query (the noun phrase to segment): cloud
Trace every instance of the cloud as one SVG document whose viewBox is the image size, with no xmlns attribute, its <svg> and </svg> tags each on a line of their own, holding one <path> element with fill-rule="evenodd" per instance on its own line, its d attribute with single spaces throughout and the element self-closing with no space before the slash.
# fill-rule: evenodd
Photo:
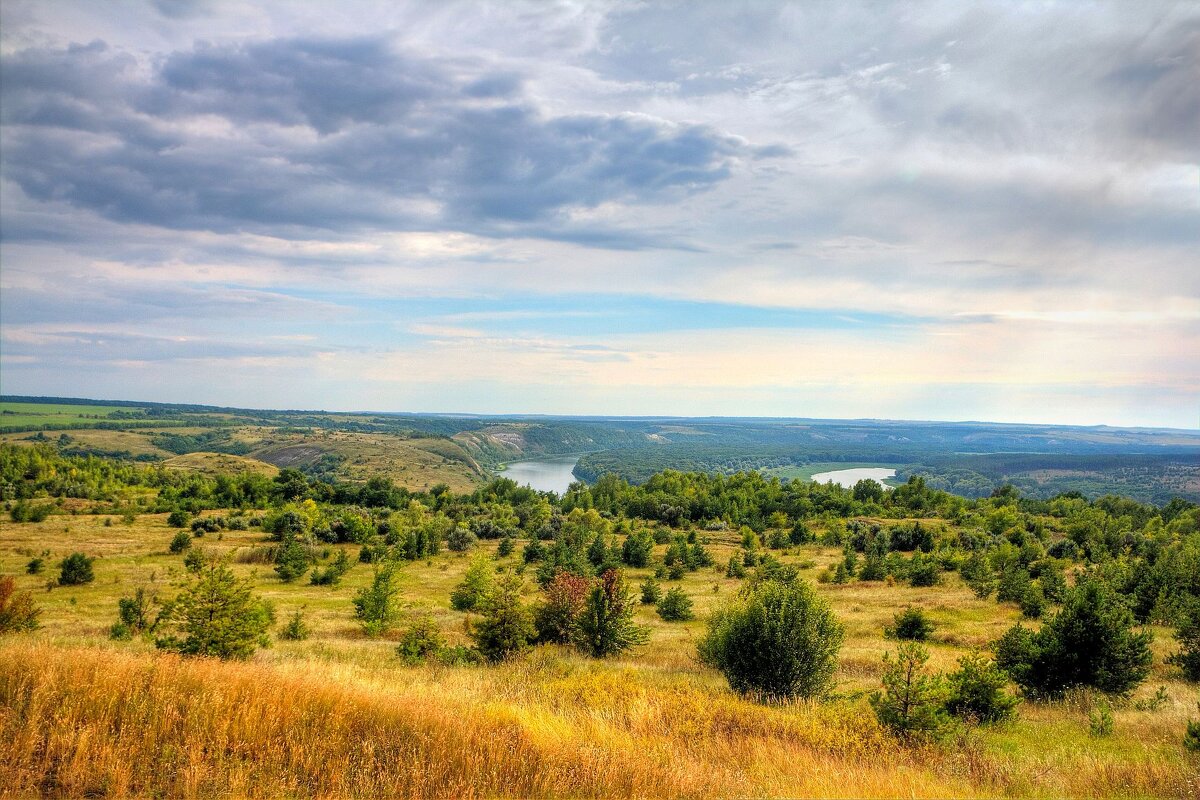
<svg viewBox="0 0 1200 800">
<path fill-rule="evenodd" d="M 703 125 L 674 123 L 639 115 L 545 115 L 520 96 L 520 77 L 482 64 L 402 54 L 386 37 L 298 39 L 199 46 L 148 64 L 101 42 L 63 48 L 30 48 L 5 56 L 2 104 L 6 143 L 3 174 L 33 200 L 63 202 L 121 222 L 225 232 L 252 231 L 292 237 L 305 230 L 455 230 L 495 236 L 541 236 L 617 248 L 653 246 L 646 234 L 569 223 L 568 212 L 608 203 L 655 204 L 711 188 L 728 178 L 739 158 L 775 153 L 749 150 L 744 140 Z"/>
</svg>

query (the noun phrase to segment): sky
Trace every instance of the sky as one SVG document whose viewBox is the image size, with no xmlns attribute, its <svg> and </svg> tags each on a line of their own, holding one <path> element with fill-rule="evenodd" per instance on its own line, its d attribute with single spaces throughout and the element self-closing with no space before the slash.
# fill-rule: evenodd
<svg viewBox="0 0 1200 800">
<path fill-rule="evenodd" d="M 971 420 L 1196 428 L 1200 423 L 1200 2 L 982 2 L 296 2 L 6 0 L 0 7 L 0 387 L 4 393 L 333 410 L 632 415 L 648 414 Z"/>
</svg>

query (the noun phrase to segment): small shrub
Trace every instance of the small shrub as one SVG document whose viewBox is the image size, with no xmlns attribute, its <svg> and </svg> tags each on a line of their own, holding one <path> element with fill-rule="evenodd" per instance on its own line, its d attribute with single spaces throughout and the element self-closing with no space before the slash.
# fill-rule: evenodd
<svg viewBox="0 0 1200 800">
<path fill-rule="evenodd" d="M 452 608 L 459 611 L 474 611 L 492 587 L 494 570 L 490 559 L 485 556 L 476 556 L 470 563 L 462 581 L 451 593 L 450 600 Z"/>
<path fill-rule="evenodd" d="M 306 622 L 301 610 L 296 610 L 289 619 L 287 623 L 279 633 L 279 639 L 287 641 L 301 641 L 309 638 L 311 631 L 310 627 Z"/>
<path fill-rule="evenodd" d="M 394 568 L 390 565 L 386 565 L 376 570 L 370 586 L 364 587 L 357 592 L 352 602 L 355 609 L 355 617 L 361 622 L 364 632 L 371 637 L 377 637 L 393 628 L 398 615 L 398 610 L 396 597 L 399 591 L 395 584 Z"/>
<path fill-rule="evenodd" d="M 44 558 L 40 557 L 35 557 L 30 560 L 26 566 L 26 573 L 32 575 L 39 575 L 44 571 L 45 563 Z"/>
<path fill-rule="evenodd" d="M 88 557 L 82 553 L 77 552 L 71 554 L 63 560 L 60 566 L 59 585 L 79 585 L 93 582 L 95 577 L 93 567 L 94 559 Z"/>
<path fill-rule="evenodd" d="M 446 542 L 448 549 L 457 552 L 464 552 L 477 546 L 478 542 L 478 537 L 467 528 L 459 526 L 453 529 L 447 537 Z"/>
<path fill-rule="evenodd" d="M 1112 734 L 1114 725 L 1114 720 L 1110 704 L 1102 698 L 1095 705 L 1089 715 L 1089 733 L 1094 737 L 1106 737 Z"/>
<path fill-rule="evenodd" d="M 185 530 L 179 530 L 173 537 L 169 545 L 169 552 L 173 554 L 178 554 L 191 547 L 193 537 Z"/>
<path fill-rule="evenodd" d="M 685 621 L 693 619 L 694 615 L 692 610 L 693 604 L 681 588 L 676 587 L 669 590 L 657 603 L 656 608 L 659 617 L 665 621 Z"/>
<path fill-rule="evenodd" d="M 535 613 L 535 623 L 538 641 L 564 644 L 572 642 L 577 637 L 579 620 L 587 601 L 587 597 L 593 585 L 593 580 L 567 571 L 559 571 L 545 588 L 545 602 L 538 607 Z"/>
<path fill-rule="evenodd" d="M 167 525 L 171 527 L 181 528 L 185 528 L 189 526 L 191 521 L 191 515 L 188 511 L 178 509 L 171 512 L 167 518 Z"/>
<path fill-rule="evenodd" d="M 1189 720 L 1187 724 L 1183 741 L 1184 748 L 1190 751 L 1200 753 L 1200 720 L 1194 721 Z"/>
<path fill-rule="evenodd" d="M 928 652 L 920 645 L 912 642 L 901 645 L 894 662 L 889 653 L 884 656 L 883 692 L 875 692 L 869 699 L 880 723 L 901 736 L 912 738 L 936 738 L 945 730 L 949 720 L 943 705 L 947 693 L 941 676 L 927 673 Z"/>
<path fill-rule="evenodd" d="M 514 549 L 514 544 L 511 536 L 506 536 L 500 539 L 497 550 L 497 555 L 502 558 L 511 555 Z"/>
<path fill-rule="evenodd" d="M 432 616 L 424 615 L 403 631 L 398 639 L 397 654 L 402 661 L 409 664 L 417 664 L 429 658 L 438 656 L 445 649 L 445 642 Z"/>
<path fill-rule="evenodd" d="M 1200 602 L 1194 602 L 1187 612 L 1175 633 L 1175 637 L 1180 646 L 1180 650 L 1167 658 L 1168 663 L 1178 666 L 1187 680 L 1195 682 L 1200 680 Z"/>
<path fill-rule="evenodd" d="M 1006 692 L 1005 688 L 1009 677 L 991 661 L 978 652 L 961 657 L 958 662 L 959 669 L 948 676 L 949 692 L 946 702 L 946 710 L 952 715 L 970 721 L 982 723 L 1000 723 L 1015 716 L 1019 699 Z"/>
<path fill-rule="evenodd" d="M 661 587 L 653 576 L 649 576 L 640 586 L 641 596 L 641 603 L 647 605 L 652 605 L 657 603 L 661 596 Z"/>
<path fill-rule="evenodd" d="M 38 620 L 41 610 L 34 601 L 32 593 L 25 591 L 17 591 L 15 578 L 3 575 L 0 579 L 0 634 L 27 632 L 35 630 L 39 627 Z"/>
<path fill-rule="evenodd" d="M 925 613 L 919 608 L 909 606 L 894 616 L 893 625 L 885 628 L 885 636 L 901 640 L 926 641 L 932 633 L 935 626 Z"/>
<path fill-rule="evenodd" d="M 634 606 L 620 570 L 607 570 L 590 590 L 583 612 L 580 616 L 575 643 L 580 650 L 593 657 L 600 658 L 611 656 L 645 643 L 648 638 L 648 630 L 633 623 Z"/>
<path fill-rule="evenodd" d="M 470 634 L 480 654 L 490 662 L 499 662 L 527 649 L 536 635 L 532 614 L 521 600 L 522 579 L 517 575 L 509 574 L 502 577 L 488 593 L 481 606 L 483 618 L 471 626 Z"/>
<path fill-rule="evenodd" d="M 767 579 L 759 582 L 715 613 L 709 621 L 707 633 L 697 645 L 702 662 L 721 670 L 735 691 L 767 698 L 814 697 L 824 694 L 832 684 L 837 654 L 844 636 L 843 627 L 835 618 L 827 602 L 802 580 L 784 581 Z"/>
<path fill-rule="evenodd" d="M 202 557 L 201 562 L 192 572 L 192 577 L 173 601 L 165 608 L 158 627 L 166 629 L 166 635 L 156 640 L 156 646 L 190 656 L 213 656 L 223 659 L 246 659 L 259 647 L 269 646 L 266 632 L 271 622 L 271 609 L 253 594 L 250 581 L 237 578 L 224 563 Z M 200 554 L 199 550 L 191 550 L 188 554 Z"/>
</svg>

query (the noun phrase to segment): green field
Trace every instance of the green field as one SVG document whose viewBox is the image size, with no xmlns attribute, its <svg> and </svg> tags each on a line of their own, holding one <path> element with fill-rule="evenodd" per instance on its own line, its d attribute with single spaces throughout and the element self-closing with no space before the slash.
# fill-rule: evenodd
<svg viewBox="0 0 1200 800">
<path fill-rule="evenodd" d="M 128 407 L 93 405 L 51 404 L 12 402 L 2 402 L 0 406 L 0 428 L 19 426 L 45 426 L 49 427 L 62 426 L 70 426 L 108 419 L 113 412 L 140 412 L 140 408 Z"/>
</svg>

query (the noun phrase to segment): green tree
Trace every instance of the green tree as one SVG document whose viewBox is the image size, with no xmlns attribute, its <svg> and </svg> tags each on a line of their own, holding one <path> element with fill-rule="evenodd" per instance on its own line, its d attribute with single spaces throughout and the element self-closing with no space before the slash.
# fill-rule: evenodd
<svg viewBox="0 0 1200 800">
<path fill-rule="evenodd" d="M 1167 662 L 1180 667 L 1186 679 L 1190 681 L 1200 681 L 1200 599 L 1193 602 L 1183 615 L 1183 619 L 1175 633 L 1175 637 L 1181 647 L 1177 652 L 1168 657 Z"/>
<path fill-rule="evenodd" d="M 307 640 L 312 630 L 304 618 L 302 610 L 297 609 L 291 616 L 279 635 L 280 640 L 293 641 Z"/>
<path fill-rule="evenodd" d="M 902 640 L 923 641 L 927 639 L 934 630 L 934 624 L 920 608 L 910 606 L 894 615 L 892 626 L 885 628 L 885 633 L 888 637 Z"/>
<path fill-rule="evenodd" d="M 698 645 L 701 661 L 722 671 L 734 691 L 770 699 L 821 696 L 832 686 L 837 654 L 844 636 L 843 627 L 834 616 L 827 602 L 802 580 L 784 581 L 767 579 L 749 587 L 710 618 L 707 632 Z"/>
<path fill-rule="evenodd" d="M 291 582 L 305 574 L 308 570 L 312 560 L 308 550 L 296 534 L 289 532 L 284 535 L 282 542 L 275 552 L 275 572 L 283 582 Z"/>
<path fill-rule="evenodd" d="M 71 554 L 62 561 L 60 567 L 60 576 L 59 581 L 60 585 L 79 585 L 92 582 L 95 578 L 93 567 L 94 558 L 90 558 L 79 552 Z"/>
<path fill-rule="evenodd" d="M 544 590 L 545 602 L 538 607 L 535 613 L 538 641 L 564 644 L 572 642 L 578 634 L 579 620 L 585 608 L 594 580 L 567 572 L 559 572 Z"/>
<path fill-rule="evenodd" d="M 661 596 L 661 589 L 660 585 L 653 576 L 648 576 L 644 582 L 640 585 L 641 597 L 641 603 L 647 605 L 656 604 Z"/>
<path fill-rule="evenodd" d="M 978 652 L 959 657 L 959 669 L 948 676 L 949 690 L 945 706 L 947 711 L 955 716 L 968 720 L 983 723 L 998 723 L 1014 717 L 1020 700 L 1005 691 L 1009 676 L 993 662 Z"/>
<path fill-rule="evenodd" d="M 399 590 L 395 583 L 395 566 L 389 563 L 375 569 L 371 586 L 361 588 L 353 599 L 356 619 L 360 620 L 365 633 L 372 637 L 380 636 L 393 628 L 397 619 L 399 611 L 397 597 Z"/>
<path fill-rule="evenodd" d="M 451 606 L 457 611 L 474 611 L 492 588 L 494 572 L 491 560 L 485 555 L 479 555 L 472 559 L 462 581 L 458 585 L 451 593 L 450 598 Z"/>
<path fill-rule="evenodd" d="M 496 662 L 504 660 L 527 649 L 536 635 L 533 617 L 529 609 L 521 600 L 522 580 L 519 576 L 509 573 L 500 578 L 484 598 L 481 605 L 482 618 L 471 626 L 470 634 L 481 654 L 489 661 Z"/>
<path fill-rule="evenodd" d="M 1110 694 L 1125 695 L 1141 683 L 1149 673 L 1152 657 L 1149 645 L 1152 638 L 1150 632 L 1134 632 L 1132 613 L 1121 597 L 1107 585 L 1096 580 L 1086 580 L 1068 592 L 1062 608 L 1035 633 L 1018 624 L 1005 633 L 996 644 L 997 662 L 1027 694 L 1037 697 L 1055 697 L 1073 687 L 1088 686 Z"/>
<path fill-rule="evenodd" d="M 402 632 L 399 638 L 396 650 L 401 660 L 409 664 L 416 664 L 437 655 L 445 649 L 445 641 L 434 619 L 426 613 Z"/>
<path fill-rule="evenodd" d="M 179 530 L 174 535 L 169 545 L 169 552 L 173 554 L 178 554 L 191 547 L 193 537 L 185 530 Z"/>
<path fill-rule="evenodd" d="M 909 737 L 935 737 L 943 731 L 949 721 L 943 706 L 946 695 L 945 685 L 940 676 L 929 674 L 925 668 L 930 654 L 920 645 L 912 642 L 901 645 L 894 662 L 889 652 L 884 655 L 883 691 L 872 694 L 869 700 L 881 724 L 901 735 Z"/>
<path fill-rule="evenodd" d="M 224 562 L 210 558 L 204 560 L 193 572 L 175 599 L 168 604 L 161 616 L 158 629 L 167 633 L 156 640 L 157 647 L 191 656 L 207 656 L 225 659 L 246 659 L 259 647 L 269 646 L 266 632 L 270 623 L 270 612 L 264 602 L 253 594 L 250 581 L 237 578 Z"/>
<path fill-rule="evenodd" d="M 646 531 L 642 529 L 628 535 L 622 547 L 622 561 L 631 567 L 640 568 L 646 567 L 649 563 L 654 545 L 653 537 Z"/>
<path fill-rule="evenodd" d="M 686 621 L 694 618 L 692 601 L 678 586 L 669 590 L 657 603 L 657 614 L 665 621 Z"/>
<path fill-rule="evenodd" d="M 607 570 L 592 588 L 579 621 L 576 643 L 580 650 L 593 657 L 601 658 L 617 654 L 631 648 L 646 643 L 649 631 L 633 622 L 635 607 L 630 593 L 619 570 Z"/>
</svg>

